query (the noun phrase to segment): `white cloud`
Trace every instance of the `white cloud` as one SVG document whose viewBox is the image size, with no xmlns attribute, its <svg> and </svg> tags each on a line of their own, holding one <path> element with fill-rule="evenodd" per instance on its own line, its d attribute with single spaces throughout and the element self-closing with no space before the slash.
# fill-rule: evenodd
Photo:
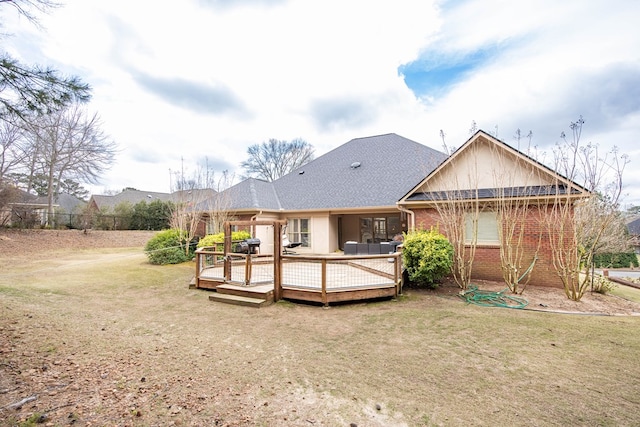
<svg viewBox="0 0 640 427">
<path fill-rule="evenodd" d="M 640 33 L 635 22 L 640 13 L 640 5 L 623 1 L 510 1 L 428 2 L 419 0 L 373 1 L 186 1 L 170 9 L 149 1 L 68 0 L 65 6 L 42 19 L 46 33 L 8 19 L 7 24 L 18 36 L 11 41 L 26 61 L 52 65 L 66 72 L 78 74 L 95 88 L 91 107 L 100 113 L 107 132 L 124 148 L 118 163 L 104 180 L 106 188 L 136 187 L 149 190 L 168 191 L 168 168 L 178 168 L 181 162 L 205 156 L 235 168 L 244 158 L 247 146 L 272 138 L 287 139 L 301 137 L 315 146 L 319 155 L 355 137 L 394 132 L 440 149 L 439 129 L 446 130 L 448 144 L 460 146 L 467 138 L 472 119 L 489 132 L 498 127 L 498 136 L 510 143 L 517 128 L 534 131 L 534 143 L 545 146 L 556 141 L 560 132 L 582 113 L 586 119 L 585 132 L 607 145 L 612 140 L 629 153 L 632 163 L 640 162 L 640 153 L 632 151 L 640 125 L 634 83 L 640 67 Z M 398 67 L 421 57 L 462 59 L 475 52 L 485 52 L 472 72 L 428 99 L 418 99 L 398 74 Z M 639 203 L 640 192 L 632 192 Z"/>
</svg>

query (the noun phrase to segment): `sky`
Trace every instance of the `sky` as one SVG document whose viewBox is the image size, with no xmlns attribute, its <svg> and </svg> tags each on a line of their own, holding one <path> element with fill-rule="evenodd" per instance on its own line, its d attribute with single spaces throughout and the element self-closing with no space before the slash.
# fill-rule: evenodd
<svg viewBox="0 0 640 427">
<path fill-rule="evenodd" d="M 37 28 L 7 6 L 0 7 L 3 36 L 0 47 L 25 63 L 49 66 L 67 75 L 76 75 L 93 87 L 93 98 L 86 108 L 100 116 L 103 130 L 120 146 L 116 162 L 98 184 L 86 186 L 95 194 L 131 187 L 147 191 L 170 192 L 173 172 L 182 171 L 187 176 L 206 164 L 218 174 L 226 170 L 239 179 L 243 172 L 239 164 L 247 158 L 247 147 L 273 138 L 283 140 L 301 138 L 314 146 L 317 157 L 355 138 L 394 133 L 443 151 L 442 130 L 448 148 L 461 147 L 476 126 L 517 147 L 516 132 L 532 133 L 531 143 L 546 159 L 563 131 L 571 135 L 570 124 L 584 117 L 582 141 L 597 144 L 602 154 L 615 148 L 629 157 L 624 176 L 624 206 L 640 205 L 640 29 L 640 2 L 625 0 L 518 0 L 443 1 L 433 0 L 183 0 L 179 2 L 140 0 L 65 0 L 63 6 L 39 17 L 42 28 Z"/>
</svg>

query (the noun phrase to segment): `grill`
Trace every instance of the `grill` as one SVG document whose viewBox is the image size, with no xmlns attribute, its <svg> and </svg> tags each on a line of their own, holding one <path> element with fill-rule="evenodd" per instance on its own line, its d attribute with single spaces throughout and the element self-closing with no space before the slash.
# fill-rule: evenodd
<svg viewBox="0 0 640 427">
<path fill-rule="evenodd" d="M 241 241 L 236 245 L 235 250 L 236 253 L 253 254 L 257 253 L 261 243 L 260 239 L 252 238 Z"/>
</svg>

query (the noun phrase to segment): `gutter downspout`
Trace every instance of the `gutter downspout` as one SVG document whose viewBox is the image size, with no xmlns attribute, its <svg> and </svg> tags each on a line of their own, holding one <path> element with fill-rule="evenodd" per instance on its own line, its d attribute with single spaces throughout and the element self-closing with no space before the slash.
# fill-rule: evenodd
<svg viewBox="0 0 640 427">
<path fill-rule="evenodd" d="M 256 221 L 256 218 L 261 215 L 262 215 L 263 211 L 264 210 L 260 210 L 257 214 L 252 216 L 250 219 L 250 221 Z M 255 226 L 251 226 L 251 234 L 254 239 L 256 230 Z"/>
<path fill-rule="evenodd" d="M 397 206 L 398 210 L 407 214 L 409 219 L 408 230 L 408 232 L 411 232 L 415 230 L 415 219 L 414 212 L 405 208 L 400 205 L 400 203 L 397 203 Z"/>
</svg>

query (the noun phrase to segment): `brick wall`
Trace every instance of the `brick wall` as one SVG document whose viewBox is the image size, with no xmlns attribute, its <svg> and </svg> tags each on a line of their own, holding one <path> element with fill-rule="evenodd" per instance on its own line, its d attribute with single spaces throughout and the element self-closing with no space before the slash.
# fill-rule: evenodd
<svg viewBox="0 0 640 427">
<path fill-rule="evenodd" d="M 542 238 L 540 247 L 538 251 L 538 259 L 533 269 L 529 285 L 538 286 L 563 287 L 562 283 L 555 270 L 552 261 L 551 248 L 546 230 L 541 230 L 539 209 L 531 208 L 525 220 L 525 235 L 523 241 L 523 246 L 525 253 L 523 258 L 522 273 L 529 267 L 535 253 L 539 238 L 542 231 Z M 503 281 L 502 275 L 499 245 L 477 245 L 472 270 L 472 279 L 484 280 Z M 416 209 L 414 212 L 416 229 L 428 229 L 432 227 L 438 228 L 440 232 L 447 235 L 439 221 L 439 215 L 435 209 Z M 566 233 L 570 233 L 569 227 L 564 227 Z M 557 225 L 558 233 L 564 228 Z"/>
</svg>

